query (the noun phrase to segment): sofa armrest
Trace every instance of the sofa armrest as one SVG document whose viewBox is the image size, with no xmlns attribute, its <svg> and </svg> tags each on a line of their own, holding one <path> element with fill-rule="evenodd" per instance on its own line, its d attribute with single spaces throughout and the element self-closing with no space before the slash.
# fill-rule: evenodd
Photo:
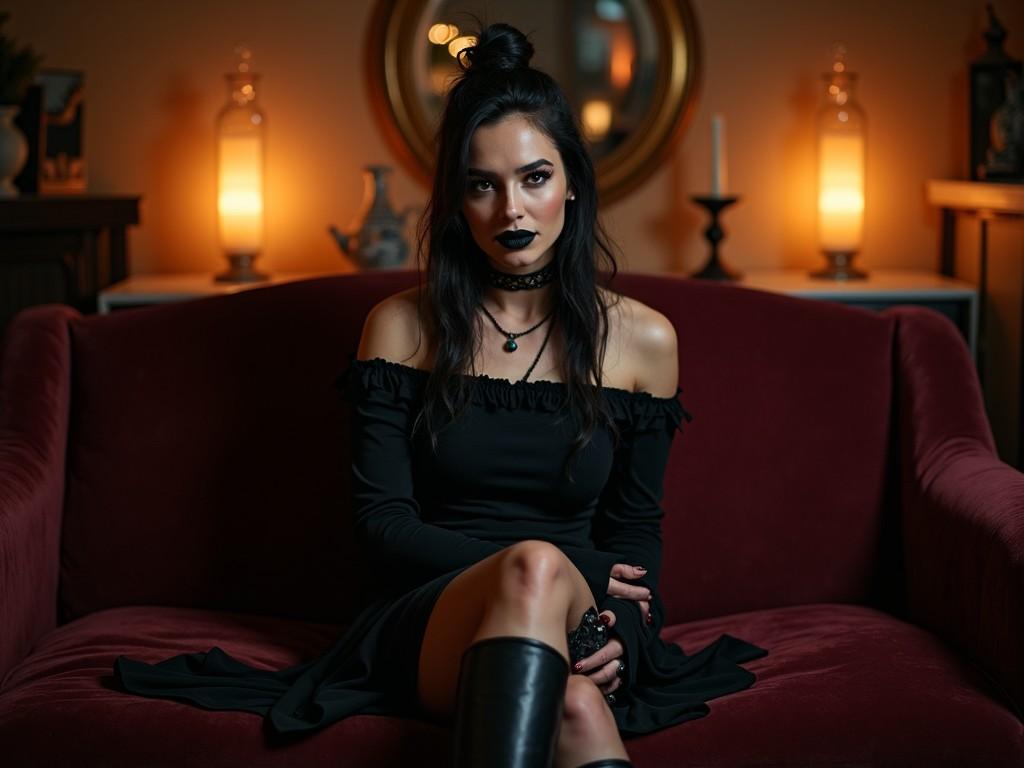
<svg viewBox="0 0 1024 768">
<path fill-rule="evenodd" d="M 897 325 L 898 387 L 904 550 L 906 564 L 908 610 L 912 621 L 936 633 L 978 665 L 1021 716 L 1024 706 L 1024 545 L 1024 475 L 999 460 L 985 410 L 979 381 L 967 348 L 949 320 L 925 309 L 899 308 Z"/>
<path fill-rule="evenodd" d="M 56 625 L 59 554 L 69 413 L 71 355 L 69 321 L 80 313 L 64 305 L 45 305 L 22 310 L 8 326 L 0 369 L 0 628 L 0 681 L 27 654 L 38 639 Z"/>
</svg>

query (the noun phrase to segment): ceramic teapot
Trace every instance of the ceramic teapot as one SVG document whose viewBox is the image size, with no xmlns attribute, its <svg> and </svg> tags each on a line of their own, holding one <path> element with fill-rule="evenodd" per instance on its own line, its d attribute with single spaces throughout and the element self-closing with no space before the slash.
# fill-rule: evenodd
<svg viewBox="0 0 1024 768">
<path fill-rule="evenodd" d="M 354 261 L 360 269 L 382 269 L 401 267 L 406 261 L 410 249 L 402 233 L 405 218 L 415 210 L 410 206 L 399 213 L 395 212 L 388 201 L 385 177 L 392 169 L 385 165 L 369 165 L 364 168 L 364 198 L 362 211 L 356 220 L 358 228 L 347 233 L 332 225 L 329 229 L 343 253 Z"/>
</svg>

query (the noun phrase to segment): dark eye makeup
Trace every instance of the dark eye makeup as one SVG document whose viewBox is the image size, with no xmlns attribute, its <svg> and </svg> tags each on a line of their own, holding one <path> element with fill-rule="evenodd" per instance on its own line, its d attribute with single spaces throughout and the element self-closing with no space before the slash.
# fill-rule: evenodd
<svg viewBox="0 0 1024 768">
<path fill-rule="evenodd" d="M 526 174 L 524 178 L 530 181 L 532 186 L 541 186 L 554 175 L 552 170 L 535 170 Z M 481 177 L 475 178 L 470 178 L 468 184 L 470 191 L 479 192 L 489 191 L 485 188 L 480 186 L 494 183 L 489 179 Z"/>
</svg>

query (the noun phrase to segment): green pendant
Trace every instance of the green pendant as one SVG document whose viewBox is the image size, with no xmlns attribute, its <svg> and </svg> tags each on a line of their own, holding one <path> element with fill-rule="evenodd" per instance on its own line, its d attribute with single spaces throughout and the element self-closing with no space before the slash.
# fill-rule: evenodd
<svg viewBox="0 0 1024 768">
<path fill-rule="evenodd" d="M 509 352 L 512 352 L 516 350 L 518 346 L 515 340 L 511 338 L 509 338 L 504 345 L 504 349 Z"/>
</svg>

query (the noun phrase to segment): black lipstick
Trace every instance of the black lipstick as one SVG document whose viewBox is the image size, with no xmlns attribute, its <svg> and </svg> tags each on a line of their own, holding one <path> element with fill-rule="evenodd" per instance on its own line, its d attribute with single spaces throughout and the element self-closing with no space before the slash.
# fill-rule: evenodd
<svg viewBox="0 0 1024 768">
<path fill-rule="evenodd" d="M 527 230 L 510 230 L 500 234 L 495 239 L 506 248 L 512 250 L 518 250 L 527 247 L 536 236 L 537 233 Z"/>
</svg>

